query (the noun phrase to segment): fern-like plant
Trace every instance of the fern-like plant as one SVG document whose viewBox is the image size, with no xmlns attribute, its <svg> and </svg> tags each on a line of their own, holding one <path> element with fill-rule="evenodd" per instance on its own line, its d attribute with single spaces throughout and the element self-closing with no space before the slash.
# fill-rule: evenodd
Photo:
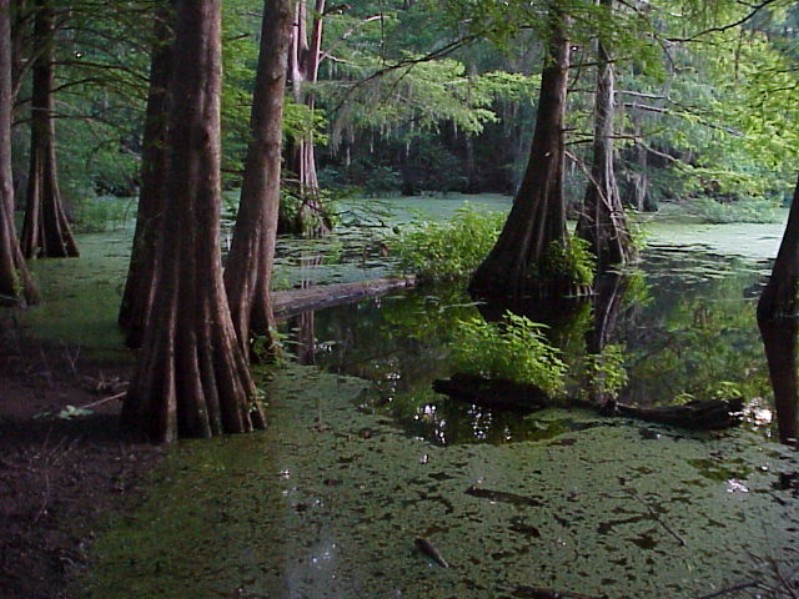
<svg viewBox="0 0 799 599">
<path fill-rule="evenodd" d="M 458 322 L 451 358 L 456 371 L 489 379 L 501 379 L 537 386 L 550 396 L 562 395 L 565 391 L 565 378 L 568 368 L 561 358 L 558 350 L 550 345 L 541 330 L 546 326 L 507 311 L 500 323 L 489 323 L 478 317 Z"/>
</svg>

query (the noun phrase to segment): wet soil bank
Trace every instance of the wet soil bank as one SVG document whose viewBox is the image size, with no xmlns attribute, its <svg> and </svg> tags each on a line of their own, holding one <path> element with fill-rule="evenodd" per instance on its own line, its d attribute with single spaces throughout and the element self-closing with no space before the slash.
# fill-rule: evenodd
<svg viewBox="0 0 799 599">
<path fill-rule="evenodd" d="M 145 475 L 162 456 L 163 450 L 119 429 L 117 417 L 122 402 L 118 399 L 91 406 L 91 411 L 78 418 L 78 407 L 93 404 L 119 393 L 119 381 L 128 375 L 124 367 L 92 363 L 81 355 L 79 348 L 58 344 L 47 344 L 21 333 L 14 323 L 0 322 L 0 596 L 6 599 L 55 599 L 69 596 L 67 584 L 87 568 L 87 550 L 109 510 L 135 501 L 135 491 Z"/>
</svg>

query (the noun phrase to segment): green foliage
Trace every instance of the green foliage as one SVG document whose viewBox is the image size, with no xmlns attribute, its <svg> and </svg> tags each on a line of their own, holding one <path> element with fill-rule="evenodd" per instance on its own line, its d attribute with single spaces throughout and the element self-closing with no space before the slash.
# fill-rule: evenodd
<svg viewBox="0 0 799 599">
<path fill-rule="evenodd" d="M 708 387 L 706 391 L 707 395 L 715 399 L 725 400 L 730 400 L 744 397 L 744 393 L 739 385 L 730 381 L 718 381 Z"/>
<path fill-rule="evenodd" d="M 376 197 L 399 194 L 402 182 L 400 174 L 390 166 L 378 164 L 371 156 L 357 157 L 348 167 L 340 166 L 327 166 L 318 173 L 318 180 L 321 188 L 326 189 L 346 190 L 353 195 Z"/>
<path fill-rule="evenodd" d="M 452 352 L 453 365 L 457 371 L 492 379 L 505 379 L 538 386 L 550 396 L 557 396 L 564 393 L 567 367 L 560 357 L 559 351 L 550 345 L 542 332 L 544 325 L 533 322 L 525 317 L 506 312 L 502 323 L 488 323 L 479 317 L 458 322 Z"/>
<path fill-rule="evenodd" d="M 283 121 L 284 139 L 289 140 L 298 140 L 312 138 L 315 144 L 326 144 L 329 140 L 326 133 L 327 119 L 323 110 L 317 107 L 313 109 L 303 104 L 297 104 L 292 98 L 287 96 L 284 101 Z"/>
<path fill-rule="evenodd" d="M 628 383 L 628 375 L 625 366 L 625 346 L 614 344 L 605 346 L 600 354 L 587 354 L 584 359 L 583 370 L 583 382 L 580 389 L 580 395 L 585 398 L 593 400 L 604 399 L 616 399 L 621 391 Z"/>
<path fill-rule="evenodd" d="M 391 241 L 393 251 L 398 257 L 398 267 L 406 272 L 412 272 L 426 280 L 441 280 L 468 277 L 485 257 L 493 246 L 498 236 L 505 218 L 503 214 L 479 211 L 467 206 L 458 210 L 451 221 L 444 224 L 426 221 L 417 223 L 402 231 L 396 240 Z"/>
<path fill-rule="evenodd" d="M 701 197 L 685 203 L 684 210 L 687 215 L 697 218 L 700 222 L 714 224 L 722 224 L 738 222 L 751 223 L 770 223 L 779 222 L 782 216 L 778 210 L 779 206 L 773 201 L 753 198 L 731 202 L 721 202 L 708 197 Z"/>
<path fill-rule="evenodd" d="M 344 134 L 357 128 L 377 130 L 383 135 L 412 136 L 425 131 L 438 131 L 442 123 L 451 122 L 462 132 L 478 134 L 486 123 L 496 121 L 496 115 L 490 108 L 492 89 L 487 85 L 478 85 L 474 78 L 466 75 L 464 64 L 451 59 L 442 59 L 435 61 L 420 61 L 421 57 L 407 54 L 401 60 L 409 66 L 385 71 L 386 64 L 377 56 L 357 56 L 358 63 L 344 66 L 348 71 L 339 75 L 351 80 L 364 81 L 357 88 L 319 84 L 319 88 L 329 99 L 330 103 L 339 106 L 333 130 L 332 140 L 335 146 L 342 140 Z M 413 127 L 404 127 L 409 122 L 413 123 Z"/>
<path fill-rule="evenodd" d="M 574 236 L 566 243 L 555 241 L 548 247 L 541 265 L 535 276 L 545 279 L 571 278 L 578 286 L 591 286 L 596 266 L 596 258 L 590 250 L 590 244 L 582 239 Z"/>
<path fill-rule="evenodd" d="M 75 228 L 77 232 L 90 233 L 104 232 L 122 227 L 135 212 L 132 207 L 133 201 L 106 196 L 96 197 L 91 196 L 80 199 L 75 206 Z"/>
</svg>

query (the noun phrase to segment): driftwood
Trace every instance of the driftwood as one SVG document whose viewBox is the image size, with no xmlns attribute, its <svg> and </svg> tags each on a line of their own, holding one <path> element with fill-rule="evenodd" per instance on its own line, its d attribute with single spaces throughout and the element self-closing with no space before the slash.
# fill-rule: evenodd
<svg viewBox="0 0 799 599">
<path fill-rule="evenodd" d="M 416 276 L 407 276 L 366 280 L 366 281 L 306 287 L 277 292 L 273 293 L 273 308 L 276 319 L 282 321 L 306 312 L 353 302 L 368 297 L 377 296 L 394 290 L 410 288 L 416 285 Z"/>
<path fill-rule="evenodd" d="M 642 407 L 618 403 L 602 406 L 589 402 L 571 399 L 565 405 L 569 407 L 580 407 L 598 410 L 604 415 L 628 417 L 685 428 L 701 430 L 716 430 L 737 426 L 742 420 L 743 399 L 738 398 L 730 400 L 715 400 L 693 401 L 686 404 L 657 407 Z M 446 394 L 455 399 L 490 408 L 528 412 L 546 407 L 564 404 L 551 399 L 539 388 L 533 385 L 520 384 L 507 380 L 492 380 L 474 376 L 458 374 L 449 379 L 438 379 L 433 382 L 433 389 L 437 392 Z"/>
</svg>

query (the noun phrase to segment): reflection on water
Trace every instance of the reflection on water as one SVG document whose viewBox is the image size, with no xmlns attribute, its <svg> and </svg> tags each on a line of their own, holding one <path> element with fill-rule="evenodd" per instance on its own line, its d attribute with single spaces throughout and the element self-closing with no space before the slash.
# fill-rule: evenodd
<svg viewBox="0 0 799 599">
<path fill-rule="evenodd" d="M 97 542 L 89 596 L 106 599 L 171 599 L 175 597 L 246 597 L 252 599 L 383 598 L 478 599 L 535 595 L 534 588 L 604 597 L 702 597 L 742 583 L 757 584 L 757 596 L 772 598 L 799 561 L 799 515 L 787 486 L 774 486 L 798 467 L 795 453 L 745 431 L 703 439 L 653 425 L 641 428 L 626 421 L 614 427 L 578 413 L 567 414 L 572 421 L 563 427 L 563 415 L 545 414 L 531 426 L 551 426 L 549 441 L 520 443 L 436 445 L 405 435 L 389 418 L 356 407 L 364 398 L 364 382 L 293 366 L 280 371 L 269 389 L 271 427 L 261 433 L 179 444 L 166 460 L 157 485 L 135 513 L 121 516 Z M 431 541 L 450 566 L 444 569 L 416 549 L 417 538 Z M 484 418 L 482 431 L 498 430 Z"/>
<path fill-rule="evenodd" d="M 738 395 L 756 403 L 758 418 L 749 421 L 763 426 L 764 398 L 770 397 L 766 368 L 755 322 L 755 303 L 764 265 L 694 252 L 680 252 L 662 248 L 646 253 L 642 276 L 605 278 L 592 302 L 583 301 L 545 308 L 548 315 L 538 312 L 539 321 L 551 317 L 548 336 L 577 371 L 586 352 L 596 353 L 609 342 L 624 345 L 629 383 L 620 396 L 621 402 L 651 405 Z M 487 318 L 499 310 L 473 301 L 458 287 L 426 288 L 317 312 L 312 321 L 313 329 L 293 322 L 289 336 L 302 363 L 316 363 L 333 372 L 352 375 L 372 381 L 376 392 L 364 400 L 361 408 L 389 412 L 409 433 L 440 444 L 534 440 L 570 430 L 569 418 L 561 412 L 549 420 L 547 414 L 523 417 L 460 404 L 431 391 L 431 381 L 451 375 L 446 355 L 456 321 L 482 312 Z M 537 313 L 529 305 L 515 310 Z"/>
<path fill-rule="evenodd" d="M 265 390 L 270 403 L 268 430 L 198 442 L 181 442 L 170 452 L 136 511 L 115 516 L 94 544 L 91 577 L 84 589 L 69 596 L 111 599 L 171 599 L 176 597 L 319 598 L 387 598 L 472 599 L 549 596 L 660 597 L 778 597 L 794 592 L 799 560 L 799 513 L 796 509 L 797 453 L 747 429 L 706 436 L 573 410 L 546 409 L 526 416 L 510 416 L 452 402 L 431 392 L 430 380 L 450 375 L 446 360 L 454 320 L 476 314 L 477 306 L 457 290 L 444 288 L 382 298 L 324 312 L 292 324 L 306 357 L 334 373 L 354 373 L 359 379 L 292 365 L 277 371 Z M 741 391 L 753 406 L 753 419 L 767 430 L 771 414 L 764 364 L 753 318 L 761 265 L 663 250 L 646 255 L 647 285 L 631 280 L 625 293 L 594 314 L 582 311 L 578 322 L 558 332 L 560 340 L 577 355 L 591 343 L 626 343 L 631 382 L 624 399 L 666 403 L 679 394 L 709 395 Z M 417 550 L 415 540 L 421 537 L 435 545 L 451 567 L 443 569 Z"/>
</svg>

